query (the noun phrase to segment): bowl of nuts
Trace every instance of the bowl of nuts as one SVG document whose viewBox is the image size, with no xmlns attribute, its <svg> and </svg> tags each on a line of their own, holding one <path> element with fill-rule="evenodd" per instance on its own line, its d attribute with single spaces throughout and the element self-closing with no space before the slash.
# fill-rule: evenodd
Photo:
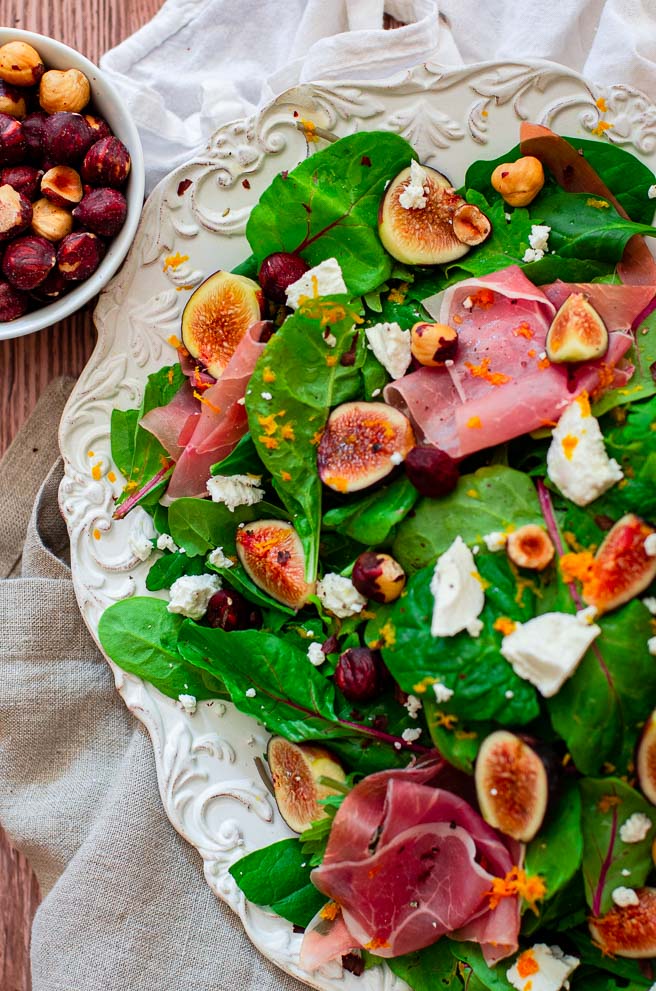
<svg viewBox="0 0 656 991">
<path fill-rule="evenodd" d="M 82 307 L 102 289 L 124 260 L 136 232 L 143 203 L 144 187 L 143 157 L 136 127 L 115 90 L 100 70 L 88 59 L 58 41 L 26 31 L 0 29 L 0 340 L 20 336 L 48 327 Z"/>
</svg>

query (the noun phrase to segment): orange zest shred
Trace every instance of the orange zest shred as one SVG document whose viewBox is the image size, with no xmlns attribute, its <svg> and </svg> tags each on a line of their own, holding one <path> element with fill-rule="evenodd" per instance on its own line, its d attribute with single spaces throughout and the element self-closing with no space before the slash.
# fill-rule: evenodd
<svg viewBox="0 0 656 991">
<path fill-rule="evenodd" d="M 511 377 L 503 373 L 490 371 L 490 358 L 484 358 L 478 366 L 470 362 L 464 362 L 465 366 L 473 377 L 482 378 L 493 386 L 499 386 L 511 381 Z"/>
<path fill-rule="evenodd" d="M 586 201 L 586 205 L 598 209 L 607 209 L 611 206 L 608 201 L 602 199 L 598 199 L 590 197 Z"/>
<path fill-rule="evenodd" d="M 262 377 L 264 383 L 273 383 L 276 379 L 276 375 L 274 371 L 269 367 L 265 367 Z"/>
<path fill-rule="evenodd" d="M 611 387 L 614 381 L 614 370 L 612 366 L 605 362 L 602 362 L 598 370 L 598 381 L 593 391 L 593 396 L 596 397 Z"/>
<path fill-rule="evenodd" d="M 435 726 L 442 727 L 447 730 L 454 730 L 459 718 L 453 713 L 445 713 L 438 710 L 435 714 Z"/>
<path fill-rule="evenodd" d="M 167 338 L 167 343 L 174 348 L 179 349 L 182 347 L 182 343 L 178 337 L 174 334 Z"/>
<path fill-rule="evenodd" d="M 538 361 L 538 370 L 544 370 L 550 367 L 551 363 L 547 356 Z"/>
<path fill-rule="evenodd" d="M 478 307 L 484 309 L 490 308 L 494 302 L 494 293 L 492 290 L 485 288 L 480 289 L 469 297 L 473 307 Z"/>
<path fill-rule="evenodd" d="M 138 484 L 135 480 L 131 480 L 126 483 L 123 489 L 124 492 L 128 493 L 138 488 Z"/>
<path fill-rule="evenodd" d="M 274 434 L 278 428 L 278 424 L 276 423 L 274 414 L 270 414 L 266 416 L 258 415 L 258 422 L 264 429 L 266 435 L 270 436 Z"/>
<path fill-rule="evenodd" d="M 306 119 L 300 119 L 298 122 L 301 126 L 307 141 L 310 142 L 317 142 L 319 139 L 316 133 L 316 126 L 313 121 Z"/>
<path fill-rule="evenodd" d="M 539 966 L 532 949 L 526 949 L 517 959 L 516 964 L 518 975 L 523 979 L 539 972 Z"/>
<path fill-rule="evenodd" d="M 597 107 L 602 113 L 606 113 L 608 110 L 607 100 L 603 97 L 599 97 L 595 102 Z"/>
<path fill-rule="evenodd" d="M 467 731 L 463 729 L 459 729 L 461 730 L 456 730 L 454 734 L 456 739 L 461 740 L 472 740 L 478 738 L 478 733 L 475 731 Z"/>
<path fill-rule="evenodd" d="M 586 417 L 591 415 L 591 410 L 587 391 L 583 390 L 576 398 L 576 401 L 579 405 L 582 417 Z"/>
<path fill-rule="evenodd" d="M 210 409 L 217 414 L 221 414 L 221 409 L 213 403 L 206 397 L 202 395 L 198 390 L 193 390 L 193 396 Z"/>
<path fill-rule="evenodd" d="M 167 374 L 167 378 L 170 385 L 173 384 L 174 373 L 174 369 L 170 368 Z"/>
<path fill-rule="evenodd" d="M 535 357 L 537 354 L 536 348 L 532 348 L 527 351 L 527 356 L 531 358 Z"/>
<path fill-rule="evenodd" d="M 529 875 L 521 868 L 515 866 L 502 878 L 493 878 L 492 889 L 485 893 L 490 900 L 490 909 L 495 909 L 503 898 L 519 895 L 534 913 L 539 914 L 535 902 L 544 898 L 546 891 L 546 885 L 541 875 Z"/>
<path fill-rule="evenodd" d="M 396 630 L 391 620 L 389 620 L 380 628 L 380 636 L 383 642 L 384 646 L 389 647 L 393 646 L 396 642 Z"/>
<path fill-rule="evenodd" d="M 530 340 L 534 337 L 534 333 L 526 321 L 523 321 L 519 326 L 512 331 L 513 335 L 517 337 L 522 337 L 528 340 Z"/>
<path fill-rule="evenodd" d="M 320 917 L 328 921 L 332 921 L 341 913 L 341 907 L 336 902 L 332 901 L 326 904 L 320 911 Z"/>
<path fill-rule="evenodd" d="M 278 440 L 270 436 L 265 436 L 261 435 L 263 436 L 258 437 L 258 440 L 263 446 L 269 450 L 272 450 L 278 448 L 279 444 Z"/>
<path fill-rule="evenodd" d="M 186 261 L 189 260 L 189 256 L 180 254 L 178 251 L 174 254 L 168 255 L 164 260 L 163 272 L 166 272 L 169 268 L 176 269 Z"/>
<path fill-rule="evenodd" d="M 454 314 L 452 318 L 453 324 L 454 322 L 457 326 L 463 323 L 463 317 L 458 314 Z"/>
<path fill-rule="evenodd" d="M 601 797 L 601 798 L 597 804 L 599 811 L 604 814 L 614 807 L 618 806 L 622 803 L 622 799 L 617 794 L 608 794 Z"/>
<path fill-rule="evenodd" d="M 482 428 L 482 422 L 479 416 L 473 416 L 468 419 L 466 424 L 467 428 L 474 429 L 478 429 Z"/>
<path fill-rule="evenodd" d="M 561 443 L 562 449 L 566 459 L 571 460 L 575 449 L 579 443 L 579 439 L 574 435 L 568 434 L 562 439 Z"/>
<path fill-rule="evenodd" d="M 493 629 L 501 632 L 504 636 L 508 635 L 514 631 L 517 625 L 515 621 L 505 616 L 500 616 L 493 622 Z"/>
<path fill-rule="evenodd" d="M 370 941 L 364 944 L 364 949 L 372 951 L 377 950 L 375 949 L 389 948 L 390 946 L 389 942 L 385 940 L 378 937 L 373 937 Z"/>
<path fill-rule="evenodd" d="M 99 481 L 102 476 L 102 462 L 100 461 L 92 466 L 92 472 L 91 470 L 92 477 L 95 481 Z"/>
<path fill-rule="evenodd" d="M 292 475 L 288 472 L 282 469 L 281 474 L 281 479 L 286 482 L 291 481 L 292 477 Z"/>
<path fill-rule="evenodd" d="M 115 473 L 115 472 L 110 470 L 107 475 L 107 479 L 112 483 L 116 482 L 117 477 Z"/>
<path fill-rule="evenodd" d="M 295 440 L 295 435 L 292 423 L 285 423 L 281 428 L 281 436 L 283 440 Z"/>
<path fill-rule="evenodd" d="M 600 137 L 603 136 L 604 132 L 608 130 L 614 126 L 612 123 L 601 120 L 591 132 L 593 134 Z"/>
<path fill-rule="evenodd" d="M 101 538 L 101 533 L 97 528 L 93 530 L 93 536 L 95 540 L 100 540 Z"/>
<path fill-rule="evenodd" d="M 388 294 L 388 301 L 402 304 L 405 300 L 406 295 L 408 288 L 408 283 L 401 283 L 398 287 L 394 287 Z"/>
<path fill-rule="evenodd" d="M 583 597 L 586 601 L 590 598 L 594 600 L 597 581 L 595 558 L 589 550 L 579 551 L 562 555 L 559 562 L 560 571 L 564 581 L 568 583 L 578 581 L 582 584 Z"/>
<path fill-rule="evenodd" d="M 338 359 L 336 355 L 327 355 L 325 359 L 326 365 L 329 367 L 334 367 L 337 363 Z"/>
<path fill-rule="evenodd" d="M 491 582 L 486 579 L 476 570 L 471 572 L 471 576 L 479 583 L 481 587 L 484 591 L 491 586 Z"/>
<path fill-rule="evenodd" d="M 318 445 L 320 442 L 323 434 L 323 430 L 317 430 L 309 442 L 314 446 Z"/>
</svg>

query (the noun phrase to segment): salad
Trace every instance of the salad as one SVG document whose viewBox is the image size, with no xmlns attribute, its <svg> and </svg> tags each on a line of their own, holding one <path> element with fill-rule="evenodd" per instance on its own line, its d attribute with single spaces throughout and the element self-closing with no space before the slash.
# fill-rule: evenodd
<svg viewBox="0 0 656 991">
<path fill-rule="evenodd" d="M 459 191 L 439 172 L 420 164 L 407 141 L 387 132 L 365 132 L 337 140 L 273 181 L 251 213 L 246 234 L 253 253 L 235 271 L 212 274 L 188 299 L 171 363 L 149 377 L 140 409 L 113 411 L 112 456 L 126 483 L 114 516 L 131 518 L 130 545 L 149 566 L 146 595 L 115 602 L 101 617 L 98 634 L 107 656 L 192 712 L 200 699 L 227 698 L 272 733 L 266 757 L 278 808 L 296 836 L 248 854 L 230 869 L 244 895 L 304 930 L 300 965 L 310 972 L 335 959 L 356 974 L 385 963 L 416 991 L 435 987 L 543 991 L 653 987 L 656 952 L 656 354 L 656 267 L 642 236 L 653 236 L 654 176 L 646 166 L 613 144 L 561 138 L 542 126 L 523 125 L 519 144 L 495 161 L 472 162 Z"/>
</svg>

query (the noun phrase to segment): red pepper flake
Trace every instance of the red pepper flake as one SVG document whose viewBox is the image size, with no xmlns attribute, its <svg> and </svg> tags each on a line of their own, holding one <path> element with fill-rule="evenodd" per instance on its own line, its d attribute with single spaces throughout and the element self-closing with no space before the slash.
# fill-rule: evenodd
<svg viewBox="0 0 656 991">
<path fill-rule="evenodd" d="M 242 181 L 242 184 L 243 188 L 247 189 L 247 190 L 251 188 L 249 180 L 245 177 Z"/>
<path fill-rule="evenodd" d="M 370 167 L 372 163 L 371 164 L 371 160 L 368 155 L 364 155 L 361 159 L 361 165 L 364 166 Z"/>
<path fill-rule="evenodd" d="M 294 110 L 293 113 L 293 117 L 298 119 L 299 115 L 298 111 Z"/>
<path fill-rule="evenodd" d="M 188 178 L 183 180 L 178 184 L 177 191 L 177 196 L 182 196 L 186 191 L 192 184 L 192 180 Z"/>
</svg>

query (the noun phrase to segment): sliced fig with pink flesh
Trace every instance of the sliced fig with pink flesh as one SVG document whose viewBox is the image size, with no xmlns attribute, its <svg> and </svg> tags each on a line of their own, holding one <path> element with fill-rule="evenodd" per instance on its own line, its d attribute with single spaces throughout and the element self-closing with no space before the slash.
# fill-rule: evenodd
<svg viewBox="0 0 656 991">
<path fill-rule="evenodd" d="M 656 577 L 656 557 L 646 553 L 645 540 L 656 530 L 635 514 L 630 513 L 621 518 L 607 534 L 596 554 L 591 576 L 584 582 L 582 596 L 587 605 L 594 605 L 600 613 L 610 611 L 631 600 L 645 590 Z"/>
<path fill-rule="evenodd" d="M 604 955 L 636 959 L 648 959 L 656 956 L 656 889 L 649 887 L 634 889 L 638 899 L 638 905 L 614 906 L 605 916 L 589 919 L 589 928 L 593 939 Z"/>
<path fill-rule="evenodd" d="M 636 768 L 639 784 L 644 795 L 652 804 L 656 805 L 656 710 L 654 710 L 645 724 L 639 742 L 637 751 Z"/>
<path fill-rule="evenodd" d="M 383 403 L 350 402 L 337 407 L 331 413 L 318 448 L 318 471 L 322 482 L 330 488 L 341 493 L 355 492 L 368 487 L 385 478 L 402 461 L 415 444 L 414 434 L 409 420 L 399 411 Z"/>
<path fill-rule="evenodd" d="M 315 583 L 305 581 L 305 556 L 299 536 L 290 523 L 277 520 L 259 520 L 238 529 L 236 536 L 237 554 L 242 565 L 254 583 L 278 602 L 297 610 L 304 606 L 315 589 Z"/>
<path fill-rule="evenodd" d="M 295 832 L 300 833 L 309 828 L 312 822 L 325 818 L 328 813 L 319 800 L 338 793 L 338 789 L 319 782 L 320 777 L 343 783 L 346 779 L 342 766 L 328 750 L 322 747 L 308 744 L 294 744 L 279 736 L 270 738 L 267 751 L 267 757 L 271 773 L 276 801 L 280 812 L 287 825 Z"/>
<path fill-rule="evenodd" d="M 262 293 L 258 284 L 248 278 L 223 271 L 219 271 L 210 276 L 192 293 L 184 309 L 182 319 L 182 340 L 191 356 L 201 361 L 216 379 L 220 377 L 249 327 L 261 318 Z"/>
<path fill-rule="evenodd" d="M 425 205 L 419 208 L 405 208 L 400 199 L 411 182 L 411 168 L 404 169 L 390 182 L 383 196 L 379 210 L 378 223 L 378 232 L 383 245 L 393 258 L 406 264 L 432 265 L 453 261 L 465 255 L 469 250 L 469 245 L 460 240 L 454 231 L 453 222 L 455 211 L 465 204 L 465 200 L 457 194 L 446 177 L 432 168 L 423 166 Z"/>
<path fill-rule="evenodd" d="M 607 328 L 597 311 L 582 293 L 571 293 L 557 312 L 550 326 L 546 339 L 546 351 L 548 359 L 554 363 L 571 363 L 594 360 L 602 357 L 608 349 L 609 339 Z"/>
<path fill-rule="evenodd" d="M 546 812 L 548 796 L 548 780 L 545 765 L 534 749 L 513 733 L 500 729 L 486 737 L 479 751 L 475 768 L 475 780 L 477 797 L 482 816 L 491 825 L 507 835 L 522 842 L 530 842 L 540 829 Z"/>
</svg>

